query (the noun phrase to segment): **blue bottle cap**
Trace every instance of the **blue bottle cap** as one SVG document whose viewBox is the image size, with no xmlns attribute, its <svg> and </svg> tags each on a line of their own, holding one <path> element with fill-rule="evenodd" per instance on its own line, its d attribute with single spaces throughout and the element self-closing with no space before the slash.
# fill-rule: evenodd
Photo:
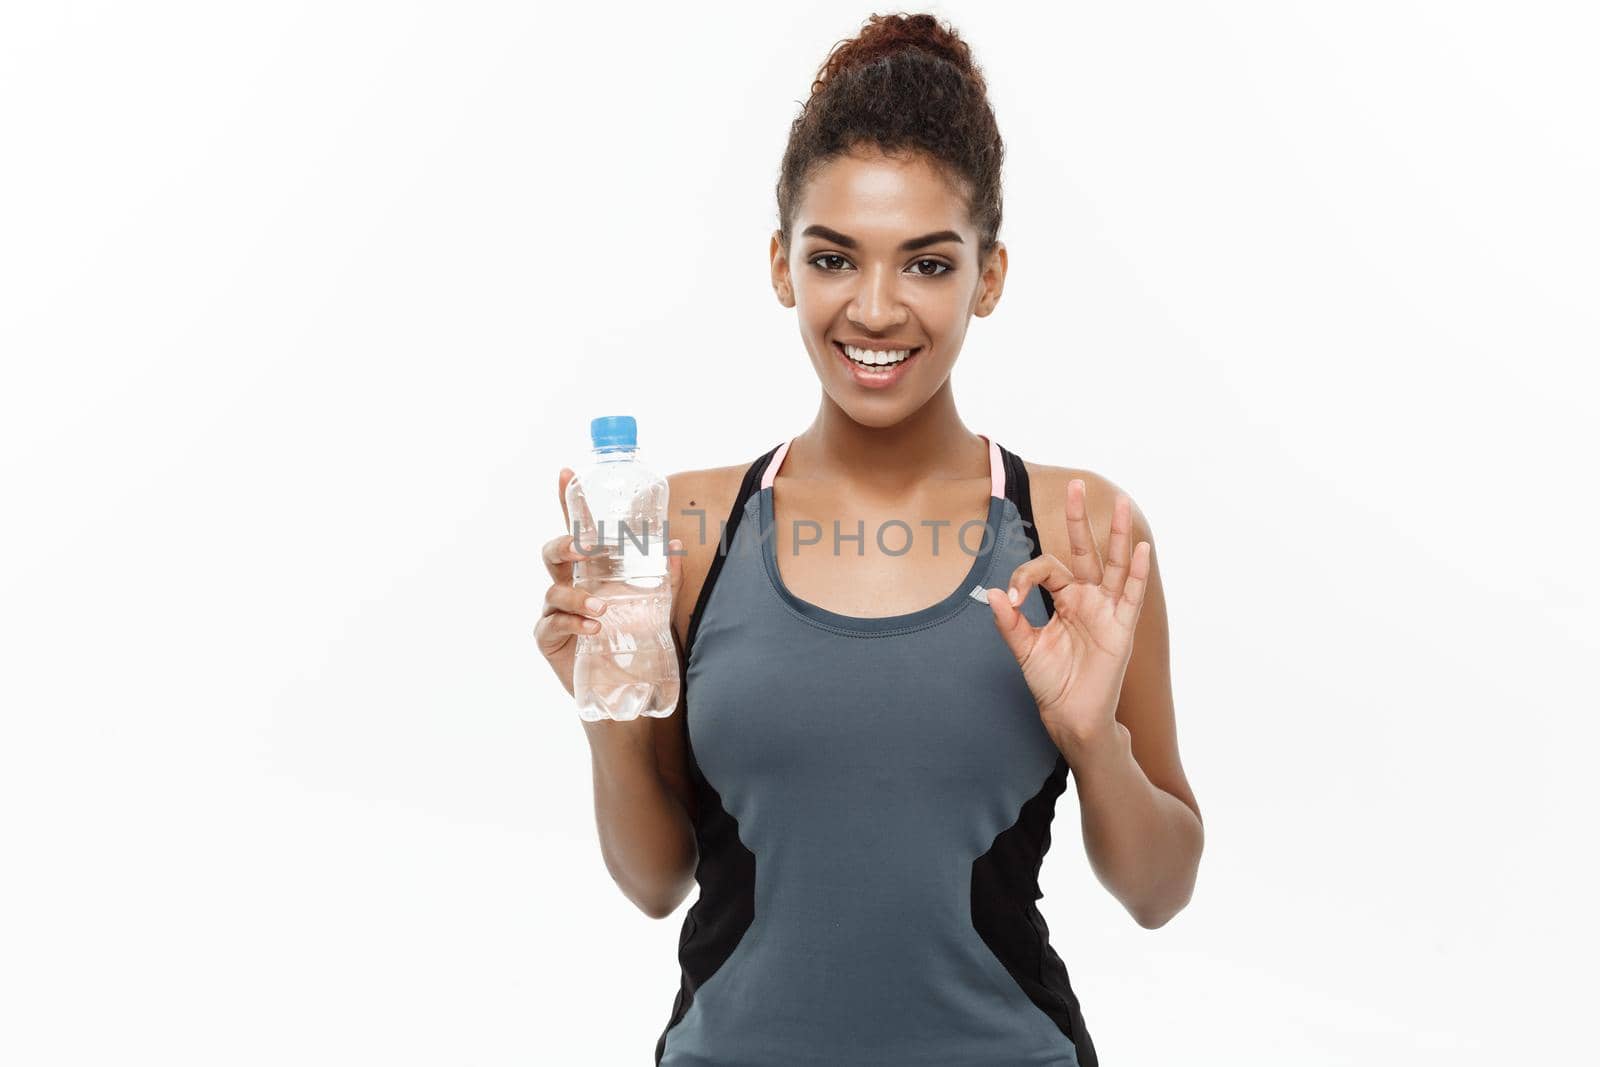
<svg viewBox="0 0 1600 1067">
<path fill-rule="evenodd" d="M 623 415 L 597 417 L 591 420 L 590 429 L 593 448 L 637 448 L 636 422 L 633 416 Z"/>
</svg>

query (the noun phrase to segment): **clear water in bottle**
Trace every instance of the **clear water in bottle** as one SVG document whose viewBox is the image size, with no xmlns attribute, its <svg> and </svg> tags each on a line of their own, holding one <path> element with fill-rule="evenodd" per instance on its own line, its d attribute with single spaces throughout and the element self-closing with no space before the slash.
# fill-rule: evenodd
<svg viewBox="0 0 1600 1067">
<path fill-rule="evenodd" d="M 591 420 L 592 456 L 587 464 L 577 469 L 567 488 L 567 508 L 578 548 L 591 553 L 574 563 L 574 587 L 607 602 L 598 634 L 578 633 L 573 686 L 580 716 L 586 720 L 632 720 L 641 715 L 664 717 L 674 713 L 679 697 L 680 673 L 671 630 L 672 606 L 666 551 L 668 482 L 638 459 L 636 424 L 632 416 L 607 416 Z"/>
</svg>

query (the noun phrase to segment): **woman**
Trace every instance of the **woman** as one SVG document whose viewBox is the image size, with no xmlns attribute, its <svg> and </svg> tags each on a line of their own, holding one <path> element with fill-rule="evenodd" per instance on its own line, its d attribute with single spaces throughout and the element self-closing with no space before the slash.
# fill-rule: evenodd
<svg viewBox="0 0 1600 1067">
<path fill-rule="evenodd" d="M 949 382 L 971 316 L 991 314 L 1001 294 L 1008 258 L 1000 241 L 1002 140 L 967 45 L 930 15 L 876 17 L 829 56 L 791 133 L 778 187 L 779 228 L 771 242 L 772 283 L 781 304 L 797 310 L 802 338 L 823 390 L 813 424 L 752 462 L 673 476 L 671 561 L 684 696 L 672 717 L 583 723 L 593 747 L 596 813 L 607 867 L 627 896 L 653 917 L 669 916 L 699 882 L 680 935 L 681 986 L 655 1052 L 657 1064 L 1093 1065 L 1098 1061 L 1079 1004 L 1035 902 L 1055 801 L 1075 773 L 1088 859 L 1099 878 L 1143 927 L 1160 927 L 1189 901 L 1203 843 L 1201 820 L 1176 749 L 1164 603 L 1145 519 L 1110 481 L 1090 472 L 1026 463 L 994 440 L 965 428 Z M 538 629 L 542 649 L 570 691 L 574 634 L 598 631 L 598 603 L 585 604 L 570 584 L 571 536 L 545 546 L 553 584 Z"/>
</svg>

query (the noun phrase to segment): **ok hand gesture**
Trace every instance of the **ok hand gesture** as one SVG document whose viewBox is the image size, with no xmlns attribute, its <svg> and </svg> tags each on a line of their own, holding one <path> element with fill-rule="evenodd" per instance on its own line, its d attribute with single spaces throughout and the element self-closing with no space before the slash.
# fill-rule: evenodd
<svg viewBox="0 0 1600 1067">
<path fill-rule="evenodd" d="M 1132 653 L 1135 629 L 1149 574 L 1151 545 L 1147 540 L 1131 547 L 1131 500 L 1121 492 L 1116 496 L 1107 560 L 1102 564 L 1087 514 L 1085 482 L 1075 478 L 1068 484 L 1066 514 L 1071 553 L 1070 566 L 1046 553 L 1015 568 L 1009 580 L 1010 591 L 989 588 L 987 595 L 998 630 L 1017 659 L 1049 733 L 1059 747 L 1081 745 L 1112 731 L 1125 671 Z M 1053 601 L 1054 613 L 1042 626 L 1034 627 L 1018 608 L 1037 584 L 1044 588 Z"/>
</svg>

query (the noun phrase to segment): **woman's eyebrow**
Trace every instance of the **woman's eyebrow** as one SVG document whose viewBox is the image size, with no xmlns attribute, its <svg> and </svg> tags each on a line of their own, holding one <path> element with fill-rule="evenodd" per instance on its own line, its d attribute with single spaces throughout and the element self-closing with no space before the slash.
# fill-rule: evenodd
<svg viewBox="0 0 1600 1067">
<path fill-rule="evenodd" d="M 899 251 L 904 252 L 914 251 L 928 246 L 946 241 L 964 243 L 960 235 L 954 231 L 946 230 L 932 233 L 905 241 L 899 247 Z M 809 226 L 802 232 L 802 236 L 815 236 L 854 250 L 859 243 L 853 238 L 820 224 L 814 224 Z"/>
</svg>

